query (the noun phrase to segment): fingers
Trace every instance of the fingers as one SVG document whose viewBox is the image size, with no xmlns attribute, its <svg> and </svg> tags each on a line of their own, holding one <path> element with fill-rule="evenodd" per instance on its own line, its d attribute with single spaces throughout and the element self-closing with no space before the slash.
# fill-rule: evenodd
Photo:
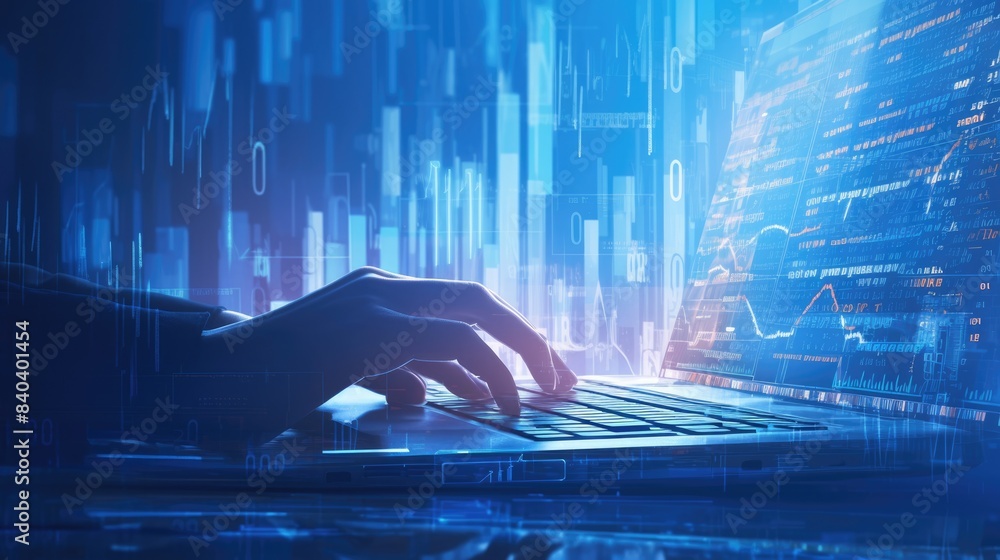
<svg viewBox="0 0 1000 560">
<path fill-rule="evenodd" d="M 426 402 L 426 386 L 421 378 L 427 378 L 439 382 L 455 395 L 470 400 L 492 399 L 488 385 L 471 374 L 456 362 L 426 362 L 414 360 L 405 366 L 382 375 L 367 377 L 360 380 L 357 385 L 386 396 L 387 403 L 391 405 L 418 405 Z"/>
<path fill-rule="evenodd" d="M 513 416 L 520 416 L 520 406 L 517 389 L 512 374 L 490 347 L 479 337 L 470 325 L 456 321 L 434 318 L 425 318 L 422 331 L 412 348 L 412 358 L 423 361 L 456 361 L 467 371 L 485 382 L 501 412 Z"/>
<path fill-rule="evenodd" d="M 492 300 L 491 304 L 497 305 L 502 314 L 505 310 L 516 323 L 516 328 L 524 334 L 528 331 L 537 336 L 543 347 L 539 352 L 547 352 L 549 361 L 546 363 L 542 357 L 542 367 L 553 367 L 555 374 L 555 383 L 551 390 L 555 392 L 563 392 L 572 389 L 576 384 L 578 379 L 574 372 L 569 368 L 555 350 L 549 345 L 547 340 L 531 326 L 528 320 L 513 307 L 499 296 L 483 286 L 480 286 L 484 296 Z M 504 344 L 519 352 L 523 358 L 524 354 L 497 336 L 481 320 L 478 325 Z M 527 364 L 538 382 L 539 376 L 535 374 L 535 370 L 531 370 L 531 365 Z M 547 371 L 541 371 L 541 375 L 546 375 Z"/>
<path fill-rule="evenodd" d="M 413 278 L 372 267 L 365 267 L 354 271 L 337 281 L 337 286 L 346 288 L 354 284 L 366 292 L 374 292 L 397 312 L 412 313 L 461 321 L 478 326 L 500 342 L 517 352 L 522 357 L 539 386 L 545 390 L 559 392 L 571 390 L 577 384 L 578 378 L 546 341 L 530 324 L 525 317 L 501 298 L 480 284 L 469 282 Z M 360 284 L 366 279 L 377 279 L 383 282 Z"/>
<path fill-rule="evenodd" d="M 491 399 L 491 394 L 487 384 L 471 374 L 465 368 L 454 362 L 425 362 L 414 360 L 407 365 L 407 369 L 427 378 L 439 382 L 455 395 L 470 400 Z"/>
<path fill-rule="evenodd" d="M 391 405 L 416 405 L 423 404 L 426 400 L 426 386 L 422 379 L 415 373 L 411 371 L 406 366 L 381 375 L 362 378 L 356 385 L 369 389 L 386 397 L 386 402 Z"/>
<path fill-rule="evenodd" d="M 575 387 L 578 381 L 578 377 L 573 372 L 555 350 L 550 347 L 550 354 L 557 376 L 558 383 L 555 389 L 556 392 L 563 392 L 568 391 Z"/>
<path fill-rule="evenodd" d="M 575 386 L 576 378 L 562 360 L 553 361 L 553 353 L 545 340 L 528 322 L 525 318 L 500 298 L 480 284 L 469 282 L 417 279 L 384 273 L 377 276 L 384 281 L 375 288 L 381 298 L 399 312 L 450 319 L 477 325 L 496 339 L 518 353 L 527 365 L 532 375 L 541 388 L 548 391 L 567 390 Z"/>
</svg>

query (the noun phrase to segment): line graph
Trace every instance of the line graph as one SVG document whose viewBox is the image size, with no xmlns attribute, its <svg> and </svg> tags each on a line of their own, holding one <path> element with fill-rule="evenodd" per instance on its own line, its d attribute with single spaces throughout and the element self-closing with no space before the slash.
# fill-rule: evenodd
<svg viewBox="0 0 1000 560">
<path fill-rule="evenodd" d="M 833 300 L 833 305 L 832 312 L 838 312 L 840 307 L 836 295 L 835 289 L 831 283 L 828 283 L 823 285 L 823 286 L 812 299 L 796 320 L 794 324 L 797 326 L 805 316 L 812 308 L 823 294 L 827 291 L 829 291 Z"/>
<path fill-rule="evenodd" d="M 761 331 L 756 315 L 750 302 L 744 295 L 740 295 L 738 299 L 744 302 L 751 319 L 754 329 L 756 335 L 764 340 L 772 340 L 780 338 L 788 338 L 794 335 L 795 331 L 794 327 L 786 331 L 776 331 L 770 334 L 766 334 Z"/>
<path fill-rule="evenodd" d="M 840 307 L 833 284 L 827 283 L 815 294 L 796 320 L 788 330 L 778 330 L 766 334 L 761 328 L 752 304 L 746 296 L 742 294 L 736 297 L 738 301 L 742 301 L 750 316 L 755 335 L 764 340 L 773 340 L 783 338 L 788 338 L 794 335 L 795 331 L 802 319 L 816 304 L 825 293 L 829 292 L 833 302 L 832 312 L 837 313 Z M 855 328 L 846 325 L 845 319 L 841 316 L 841 325 L 846 332 L 845 341 L 854 338 L 863 341 L 860 333 L 851 333 Z"/>
<path fill-rule="evenodd" d="M 722 265 L 718 265 L 711 268 L 707 273 L 710 280 L 713 273 L 717 271 L 721 271 L 725 274 L 731 273 L 732 271 L 741 272 L 745 271 L 750 265 L 749 261 L 741 266 L 739 261 L 739 257 L 733 242 L 732 237 L 727 237 L 720 242 L 716 250 L 720 252 L 728 249 L 732 259 L 732 270 L 728 269 Z M 779 231 L 785 234 L 790 238 L 794 238 L 821 230 L 822 224 L 811 227 L 806 227 L 797 232 L 791 232 L 790 229 L 779 224 L 773 224 L 763 228 L 757 233 L 741 245 L 745 247 L 756 244 L 761 236 L 771 231 Z"/>
</svg>

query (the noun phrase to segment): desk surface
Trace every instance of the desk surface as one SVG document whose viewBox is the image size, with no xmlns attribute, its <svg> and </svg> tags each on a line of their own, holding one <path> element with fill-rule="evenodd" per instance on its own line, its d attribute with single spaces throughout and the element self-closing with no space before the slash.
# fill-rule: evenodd
<svg viewBox="0 0 1000 560">
<path fill-rule="evenodd" d="M 379 495 L 281 492 L 187 491 L 151 488 L 138 491 L 102 487 L 69 512 L 60 496 L 64 489 L 54 489 L 32 502 L 31 549 L 12 545 L 11 524 L 4 522 L 5 544 L 11 557 L 136 558 L 478 558 L 482 559 L 533 558 L 929 558 L 1000 558 L 1000 516 L 994 470 L 983 465 L 964 475 L 943 497 L 933 496 L 933 485 L 944 473 L 915 480 L 866 479 L 787 484 L 778 495 L 768 498 L 766 490 L 752 485 L 721 488 L 710 498 L 701 490 L 684 495 L 651 497 L 622 495 L 582 496 L 434 494 L 423 498 L 416 492 Z M 936 500 L 914 498 L 926 487 Z"/>
</svg>

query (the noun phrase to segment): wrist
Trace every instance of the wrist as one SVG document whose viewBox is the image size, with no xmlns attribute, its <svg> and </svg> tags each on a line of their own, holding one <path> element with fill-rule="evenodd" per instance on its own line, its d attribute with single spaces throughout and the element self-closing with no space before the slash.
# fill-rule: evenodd
<svg viewBox="0 0 1000 560">
<path fill-rule="evenodd" d="M 205 327 L 206 330 L 216 329 L 222 327 L 240 322 L 246 320 L 251 319 L 251 317 L 247 315 L 222 308 L 219 308 L 219 310 L 211 315 Z"/>
</svg>

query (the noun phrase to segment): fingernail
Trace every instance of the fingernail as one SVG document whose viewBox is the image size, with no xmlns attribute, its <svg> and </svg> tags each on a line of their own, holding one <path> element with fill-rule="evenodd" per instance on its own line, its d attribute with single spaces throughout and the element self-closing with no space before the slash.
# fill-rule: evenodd
<svg viewBox="0 0 1000 560">
<path fill-rule="evenodd" d="M 538 383 L 539 387 L 544 391 L 549 392 L 555 392 L 559 386 L 558 371 L 550 364 L 538 365 L 539 370 L 536 379 L 551 379 L 551 383 L 546 386 L 539 382 Z"/>
<path fill-rule="evenodd" d="M 520 405 L 518 397 L 510 395 L 496 395 L 494 398 L 501 412 L 509 416 L 517 417 L 520 416 Z"/>
<path fill-rule="evenodd" d="M 547 373 L 551 380 L 551 384 L 547 389 L 543 387 L 543 390 L 547 390 L 549 392 L 555 392 L 559 385 L 558 372 L 552 367 L 547 367 L 548 372 Z"/>
<path fill-rule="evenodd" d="M 570 374 L 563 374 L 558 377 L 558 381 L 557 385 L 556 392 L 564 393 L 569 391 L 573 389 L 576 383 L 575 377 Z"/>
</svg>

